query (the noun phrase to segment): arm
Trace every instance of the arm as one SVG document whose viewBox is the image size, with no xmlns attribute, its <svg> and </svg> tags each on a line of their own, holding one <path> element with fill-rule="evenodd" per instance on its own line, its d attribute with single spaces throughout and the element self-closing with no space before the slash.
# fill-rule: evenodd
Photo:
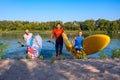
<svg viewBox="0 0 120 80">
<path fill-rule="evenodd" d="M 25 46 L 23 45 L 24 39 L 24 35 L 21 40 L 18 42 L 21 46 L 21 47 Z"/>
<path fill-rule="evenodd" d="M 74 46 L 74 43 L 76 39 L 76 38 L 75 36 L 72 40 L 72 46 Z"/>
<path fill-rule="evenodd" d="M 35 40 L 35 42 L 39 42 L 38 41 L 34 35 L 32 33 L 32 36 Z"/>
<path fill-rule="evenodd" d="M 52 42 L 53 34 L 51 32 L 50 38 L 51 43 Z"/>
<path fill-rule="evenodd" d="M 84 37 L 82 39 L 82 46 L 83 48 L 83 43 Z"/>
</svg>

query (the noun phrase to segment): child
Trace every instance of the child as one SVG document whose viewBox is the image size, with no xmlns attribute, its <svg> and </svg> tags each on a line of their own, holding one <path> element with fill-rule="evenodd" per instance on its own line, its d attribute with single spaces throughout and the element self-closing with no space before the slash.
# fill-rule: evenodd
<svg viewBox="0 0 120 80">
<path fill-rule="evenodd" d="M 75 56 L 76 54 L 80 54 L 80 52 L 82 49 L 82 42 L 84 38 L 82 36 L 82 31 L 79 31 L 77 36 L 75 36 L 72 40 L 72 45 L 76 50 Z"/>
</svg>

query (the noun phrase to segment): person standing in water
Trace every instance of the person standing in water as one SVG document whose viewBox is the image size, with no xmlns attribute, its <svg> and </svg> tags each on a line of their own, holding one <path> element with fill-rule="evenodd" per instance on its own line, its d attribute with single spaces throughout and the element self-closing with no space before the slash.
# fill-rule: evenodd
<svg viewBox="0 0 120 80">
<path fill-rule="evenodd" d="M 72 40 L 72 45 L 76 50 L 76 54 L 80 54 L 80 52 L 82 49 L 82 42 L 84 38 L 82 36 L 82 31 L 79 31 L 77 36 L 75 36 Z"/>
<path fill-rule="evenodd" d="M 54 28 L 50 37 L 50 42 L 52 42 L 52 39 L 54 35 L 56 39 L 55 47 L 56 51 L 56 58 L 60 56 L 62 56 L 62 54 L 63 42 L 62 33 L 64 33 L 64 29 L 62 28 L 60 23 L 57 23 L 55 30 Z"/>
<path fill-rule="evenodd" d="M 30 33 L 30 31 L 28 29 L 25 30 L 25 34 L 23 35 L 22 42 L 21 42 L 21 47 L 23 44 L 24 41 L 25 41 L 27 48 L 28 51 L 28 48 L 30 46 L 30 41 L 33 37 L 37 43 L 37 40 L 32 33 Z M 27 51 L 27 52 L 29 52 Z"/>
<path fill-rule="evenodd" d="M 32 33 L 29 33 L 31 32 L 27 29 L 26 28 L 25 33 L 23 36 L 23 39 L 28 47 L 29 45 L 30 47 L 30 41 L 32 38 L 33 37 L 34 37 Z"/>
<path fill-rule="evenodd" d="M 38 42 L 35 36 L 32 33 L 30 33 L 30 31 L 27 29 L 25 30 L 25 34 L 23 35 L 22 42 L 21 42 L 21 47 L 24 44 L 22 43 L 23 41 L 25 41 L 27 47 L 27 50 L 26 50 L 27 55 L 26 58 L 31 58 L 35 60 L 38 58 L 39 55 L 38 52 L 36 52 L 36 50 L 37 48 L 35 48 L 38 45 Z M 32 47 L 31 47 L 31 44 L 32 44 Z M 31 41 L 33 41 L 33 43 Z M 33 40 L 33 39 L 35 39 Z M 35 40 L 35 41 L 34 41 Z M 34 44 L 34 45 L 33 45 Z"/>
</svg>

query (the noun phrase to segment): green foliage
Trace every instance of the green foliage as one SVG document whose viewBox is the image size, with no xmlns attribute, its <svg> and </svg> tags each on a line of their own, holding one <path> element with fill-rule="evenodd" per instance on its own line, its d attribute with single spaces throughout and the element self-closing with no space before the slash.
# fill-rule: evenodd
<svg viewBox="0 0 120 80">
<path fill-rule="evenodd" d="M 28 59 L 32 59 L 31 55 L 27 54 L 26 58 Z"/>
<path fill-rule="evenodd" d="M 0 32 L 2 32 L 2 29 L 0 27 Z"/>
<path fill-rule="evenodd" d="M 116 32 L 114 33 L 118 32 L 120 24 L 119 26 L 119 22 L 115 21 L 113 21 L 111 25 L 113 26 L 112 29 L 112 31 Z"/>
<path fill-rule="evenodd" d="M 66 60 L 65 56 L 64 58 L 63 56 L 63 60 Z"/>
<path fill-rule="evenodd" d="M 76 59 L 81 59 L 81 55 L 79 54 L 77 54 L 76 57 Z"/>
<path fill-rule="evenodd" d="M 78 53 L 76 56 L 77 59 L 87 59 L 88 56 L 86 54 L 83 49 L 82 49 L 79 55 Z"/>
<path fill-rule="evenodd" d="M 15 30 L 13 31 L 18 30 L 16 31 L 21 30 L 29 29 L 32 30 L 42 30 L 40 31 L 49 30 L 53 30 L 51 29 L 55 28 L 57 22 L 61 23 L 63 28 L 66 30 L 89 30 L 91 32 L 95 30 L 98 30 L 110 32 L 115 31 L 113 32 L 118 32 L 119 29 L 120 31 L 120 23 L 119 25 L 120 19 L 118 20 L 111 21 L 103 19 L 99 19 L 95 21 L 96 20 L 91 19 L 90 20 L 86 20 L 83 22 L 78 21 L 68 22 L 63 23 L 62 21 L 57 21 L 41 22 L 37 22 L 21 21 L 5 21 L 7 20 L 0 21 L 0 31 L 8 31 Z"/>
<path fill-rule="evenodd" d="M 43 60 L 43 56 L 41 54 L 39 58 L 41 60 Z"/>
<path fill-rule="evenodd" d="M 80 24 L 77 22 L 67 22 L 65 23 L 64 23 L 63 27 L 65 28 L 63 29 L 72 30 L 79 30 L 80 28 Z"/>
<path fill-rule="evenodd" d="M 58 60 L 62 60 L 62 57 L 61 54 L 58 58 Z"/>
<path fill-rule="evenodd" d="M 95 21 L 91 19 L 92 20 L 87 20 L 83 23 L 88 27 L 89 31 L 94 31 L 95 23 Z"/>
<path fill-rule="evenodd" d="M 0 43 L 0 59 L 3 59 L 3 57 L 6 53 L 7 55 L 7 49 L 9 45 L 9 43 L 3 44 L 4 43 Z"/>
<path fill-rule="evenodd" d="M 120 48 L 118 49 L 116 49 L 112 51 L 112 58 L 120 58 Z"/>
<path fill-rule="evenodd" d="M 52 57 L 50 61 L 51 64 L 53 64 L 55 60 L 53 57 Z"/>
<path fill-rule="evenodd" d="M 107 59 L 108 57 L 108 56 L 105 52 L 101 52 L 99 53 L 100 59 Z"/>
</svg>

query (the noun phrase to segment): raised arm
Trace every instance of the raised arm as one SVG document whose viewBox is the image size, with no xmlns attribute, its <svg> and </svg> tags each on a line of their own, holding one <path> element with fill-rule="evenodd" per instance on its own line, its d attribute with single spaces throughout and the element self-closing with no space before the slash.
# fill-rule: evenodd
<svg viewBox="0 0 120 80">
<path fill-rule="evenodd" d="M 53 34 L 51 32 L 50 38 L 51 43 L 52 42 Z"/>
</svg>

